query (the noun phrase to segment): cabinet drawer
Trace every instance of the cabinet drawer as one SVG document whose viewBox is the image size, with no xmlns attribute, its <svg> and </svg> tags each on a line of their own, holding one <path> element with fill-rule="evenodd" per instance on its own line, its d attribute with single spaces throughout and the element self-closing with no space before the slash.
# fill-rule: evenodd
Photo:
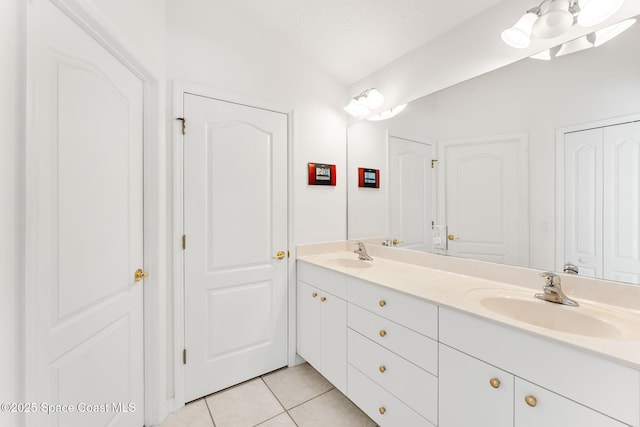
<svg viewBox="0 0 640 427">
<path fill-rule="evenodd" d="M 592 427 L 624 427 L 624 424 L 609 417 L 545 389 L 520 379 L 516 377 L 515 384 L 515 427 L 564 427 L 569 426 Z M 536 402 L 526 401 L 527 397 L 534 398 Z"/>
<path fill-rule="evenodd" d="M 403 403 L 363 374 L 351 365 L 348 365 L 348 397 L 381 427 L 397 427 L 401 426 L 422 427 L 434 427 L 431 423 Z"/>
<path fill-rule="evenodd" d="M 432 423 L 437 423 L 438 394 L 438 381 L 436 377 L 356 332 L 349 328 L 348 337 L 348 362 Z"/>
<path fill-rule="evenodd" d="M 456 310 L 440 307 L 440 341 L 450 346 L 505 370 L 593 409 L 635 427 L 640 425 L 640 372 L 609 361 L 567 345 L 488 320 L 466 314 Z"/>
<path fill-rule="evenodd" d="M 317 288 L 328 292 L 340 298 L 346 299 L 347 295 L 347 282 L 348 278 L 346 275 L 302 261 L 297 261 L 297 277 L 299 281 L 302 281 Z"/>
<path fill-rule="evenodd" d="M 438 309 L 436 305 L 424 301 L 416 297 L 404 294 L 378 285 L 352 278 L 349 282 L 348 289 L 348 301 L 363 308 L 395 322 L 429 337 L 438 340 Z"/>
<path fill-rule="evenodd" d="M 380 345 L 388 349 L 433 374 L 437 376 L 438 358 L 437 342 L 403 326 L 349 303 L 348 307 L 347 322 L 350 328 Z"/>
</svg>

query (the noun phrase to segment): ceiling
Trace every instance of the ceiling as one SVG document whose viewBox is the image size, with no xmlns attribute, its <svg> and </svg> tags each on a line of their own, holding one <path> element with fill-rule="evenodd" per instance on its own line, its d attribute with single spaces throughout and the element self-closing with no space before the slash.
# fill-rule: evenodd
<svg viewBox="0 0 640 427">
<path fill-rule="evenodd" d="M 284 0 L 222 0 L 239 13 L 287 43 L 298 48 L 345 85 L 349 85 L 363 78 L 396 59 L 413 50 L 502 0 Z"/>
</svg>

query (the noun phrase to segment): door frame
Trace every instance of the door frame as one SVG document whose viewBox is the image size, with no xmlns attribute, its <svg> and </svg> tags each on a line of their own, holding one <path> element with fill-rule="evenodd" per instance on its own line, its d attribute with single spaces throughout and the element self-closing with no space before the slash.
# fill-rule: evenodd
<svg viewBox="0 0 640 427">
<path fill-rule="evenodd" d="M 184 262 L 184 252 L 182 248 L 182 241 L 184 218 L 183 164 L 184 166 L 182 122 L 176 118 L 184 118 L 184 94 L 190 94 L 277 112 L 287 115 L 287 242 L 289 254 L 287 277 L 287 327 L 288 331 L 287 344 L 287 355 L 288 365 L 292 366 L 298 363 L 296 356 L 296 313 L 295 266 L 296 252 L 295 247 L 292 198 L 293 190 L 293 126 L 294 110 L 288 106 L 195 83 L 176 80 L 173 82 L 172 101 L 172 143 L 170 156 L 172 157 L 173 213 L 171 240 L 173 249 L 171 253 L 173 272 L 173 345 L 169 346 L 173 354 L 174 392 L 173 411 L 184 406 L 184 367 L 182 356 L 185 347 L 184 318 L 184 297 L 185 293 Z M 189 127 L 188 119 L 186 125 L 187 132 Z"/>
<path fill-rule="evenodd" d="M 166 328 L 167 321 L 166 298 L 166 211 L 166 172 L 164 168 L 165 142 L 162 130 L 161 83 L 139 53 L 130 43 L 96 7 L 89 2 L 78 0 L 34 0 L 26 3 L 27 35 L 26 119 L 25 190 L 26 195 L 24 297 L 23 301 L 25 338 L 24 345 L 25 361 L 23 365 L 24 387 L 24 401 L 30 401 L 30 391 L 37 387 L 38 379 L 30 368 L 37 362 L 34 343 L 37 338 L 36 323 L 37 307 L 32 306 L 28 301 L 34 301 L 37 290 L 36 277 L 32 272 L 37 264 L 38 237 L 37 232 L 38 169 L 37 164 L 38 154 L 35 149 L 36 127 L 36 112 L 40 106 L 36 102 L 33 37 L 40 31 L 33 23 L 34 8 L 42 7 L 43 3 L 51 3 L 118 60 L 143 83 L 143 239 L 144 268 L 149 274 L 143 286 L 144 418 L 146 425 L 159 424 L 168 414 L 166 402 L 167 391 Z M 22 417 L 22 423 L 28 423 L 28 418 Z"/>
<path fill-rule="evenodd" d="M 640 113 L 626 115 L 563 127 L 557 128 L 555 134 L 555 186 L 555 242 L 554 271 L 563 271 L 565 261 L 564 256 L 565 249 L 564 208 L 564 192 L 565 188 L 564 171 L 565 156 L 564 153 L 564 146 L 565 134 L 599 128 L 614 126 L 633 122 L 640 121 Z"/>
</svg>

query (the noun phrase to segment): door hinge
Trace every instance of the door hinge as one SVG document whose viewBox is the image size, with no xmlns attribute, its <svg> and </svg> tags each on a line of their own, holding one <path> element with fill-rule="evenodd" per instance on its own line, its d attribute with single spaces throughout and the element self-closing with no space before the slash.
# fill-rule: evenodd
<svg viewBox="0 0 640 427">
<path fill-rule="evenodd" d="M 186 133 L 186 119 L 182 117 L 177 118 L 175 119 L 178 120 L 182 122 L 182 135 L 185 135 Z"/>
<path fill-rule="evenodd" d="M 435 227 L 435 221 L 432 221 L 431 224 L 433 230 Z"/>
<path fill-rule="evenodd" d="M 186 235 L 182 235 L 182 249 L 185 250 L 186 250 Z"/>
<path fill-rule="evenodd" d="M 435 168 L 436 165 L 438 161 L 437 159 L 432 159 L 431 162 L 431 167 L 432 169 Z"/>
<path fill-rule="evenodd" d="M 288 249 L 287 254 L 287 258 L 290 258 L 290 252 Z"/>
<path fill-rule="evenodd" d="M 185 349 L 183 349 L 183 364 L 186 364 L 187 362 L 187 350 Z"/>
</svg>

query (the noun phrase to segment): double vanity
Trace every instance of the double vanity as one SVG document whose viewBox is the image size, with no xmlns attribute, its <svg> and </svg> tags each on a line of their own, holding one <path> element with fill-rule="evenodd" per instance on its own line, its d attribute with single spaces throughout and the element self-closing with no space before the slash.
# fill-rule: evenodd
<svg viewBox="0 0 640 427">
<path fill-rule="evenodd" d="M 381 426 L 500 427 L 573 427 L 640 426 L 640 289 L 627 285 L 573 278 L 565 290 L 578 307 L 549 302 L 535 297 L 545 287 L 545 279 L 533 270 L 444 257 L 367 245 L 372 260 L 361 260 L 353 251 L 355 245 L 349 241 L 299 247 L 297 258 L 297 352 Z M 610 293 L 618 293 L 619 305 Z"/>
</svg>

